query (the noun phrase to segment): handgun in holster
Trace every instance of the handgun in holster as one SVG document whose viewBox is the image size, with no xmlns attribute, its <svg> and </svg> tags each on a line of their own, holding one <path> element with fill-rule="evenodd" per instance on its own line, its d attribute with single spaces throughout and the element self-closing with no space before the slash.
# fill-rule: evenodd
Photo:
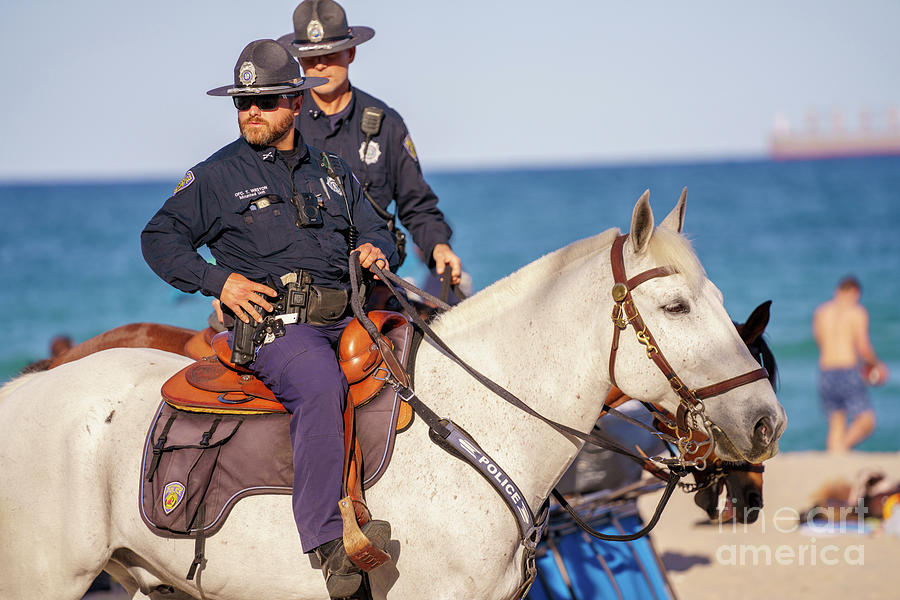
<svg viewBox="0 0 900 600">
<path fill-rule="evenodd" d="M 254 355 L 253 339 L 260 324 L 251 319 L 249 323 L 246 323 L 240 319 L 235 318 L 234 323 L 231 358 L 231 362 L 237 365 L 244 365 L 253 361 Z M 263 310 L 259 307 L 257 307 L 258 312 Z"/>
<path fill-rule="evenodd" d="M 251 322 L 247 323 L 235 318 L 231 362 L 238 365 L 245 365 L 253 361 L 258 347 L 284 335 L 284 323 L 306 323 L 310 293 L 311 275 L 302 269 L 285 275 L 280 279 L 286 290 L 272 302 L 273 311 L 265 311 L 260 307 L 255 308 L 264 315 L 262 323 Z"/>
</svg>

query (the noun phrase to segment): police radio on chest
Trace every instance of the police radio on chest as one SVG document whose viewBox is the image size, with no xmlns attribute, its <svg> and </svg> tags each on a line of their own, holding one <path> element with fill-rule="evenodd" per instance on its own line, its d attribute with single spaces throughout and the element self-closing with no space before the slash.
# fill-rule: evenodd
<svg viewBox="0 0 900 600">
<path fill-rule="evenodd" d="M 405 233 L 396 227 L 395 216 L 384 209 L 375 201 L 369 191 L 371 182 L 368 178 L 368 147 L 372 137 L 378 135 L 384 118 L 384 110 L 376 107 L 364 107 L 360 125 L 361 131 L 366 135 L 362 153 L 363 161 L 366 168 L 366 179 L 362 190 L 364 195 L 379 216 L 386 221 L 389 229 L 394 235 L 397 249 L 400 260 L 398 266 L 404 262 L 406 257 L 405 244 Z"/>
<path fill-rule="evenodd" d="M 372 137 L 379 134 L 384 115 L 384 110 L 376 107 L 364 107 L 360 125 L 361 130 L 366 136 L 366 145 L 370 141 Z"/>
</svg>

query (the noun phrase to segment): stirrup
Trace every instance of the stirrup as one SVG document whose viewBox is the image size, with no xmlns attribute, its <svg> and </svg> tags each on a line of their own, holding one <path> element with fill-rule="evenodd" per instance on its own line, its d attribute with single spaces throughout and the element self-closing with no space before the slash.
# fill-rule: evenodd
<svg viewBox="0 0 900 600">
<path fill-rule="evenodd" d="M 379 520 L 370 520 L 360 528 L 350 495 L 339 500 L 339 506 L 343 523 L 343 548 L 349 558 L 359 569 L 368 572 L 391 560 L 391 556 L 387 553 L 391 532 L 391 526 L 387 521 Z"/>
</svg>

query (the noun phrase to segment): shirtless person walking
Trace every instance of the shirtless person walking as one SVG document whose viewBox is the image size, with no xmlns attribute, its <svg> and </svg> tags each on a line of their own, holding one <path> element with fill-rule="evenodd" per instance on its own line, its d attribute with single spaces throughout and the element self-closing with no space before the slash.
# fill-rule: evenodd
<svg viewBox="0 0 900 600">
<path fill-rule="evenodd" d="M 829 452 L 846 452 L 869 436 L 874 429 L 876 421 L 868 396 L 866 386 L 859 369 L 860 363 L 876 369 L 882 381 L 887 375 L 887 368 L 876 356 L 869 337 L 869 318 L 867 310 L 859 303 L 862 288 L 856 278 L 849 276 L 841 280 L 835 291 L 833 299 L 820 305 L 814 313 L 812 328 L 814 337 L 819 348 L 819 390 L 829 424 L 826 446 Z"/>
</svg>

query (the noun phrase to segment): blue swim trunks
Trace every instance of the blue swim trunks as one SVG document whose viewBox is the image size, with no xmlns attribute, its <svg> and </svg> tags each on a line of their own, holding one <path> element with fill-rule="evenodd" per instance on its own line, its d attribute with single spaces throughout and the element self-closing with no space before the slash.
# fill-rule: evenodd
<svg viewBox="0 0 900 600">
<path fill-rule="evenodd" d="M 871 410 L 871 404 L 869 400 L 867 389 L 858 369 L 851 368 L 849 369 L 840 369 L 820 370 L 819 379 L 819 391 L 826 414 L 830 416 L 834 411 L 844 411 L 849 421 L 864 411 Z"/>
</svg>

